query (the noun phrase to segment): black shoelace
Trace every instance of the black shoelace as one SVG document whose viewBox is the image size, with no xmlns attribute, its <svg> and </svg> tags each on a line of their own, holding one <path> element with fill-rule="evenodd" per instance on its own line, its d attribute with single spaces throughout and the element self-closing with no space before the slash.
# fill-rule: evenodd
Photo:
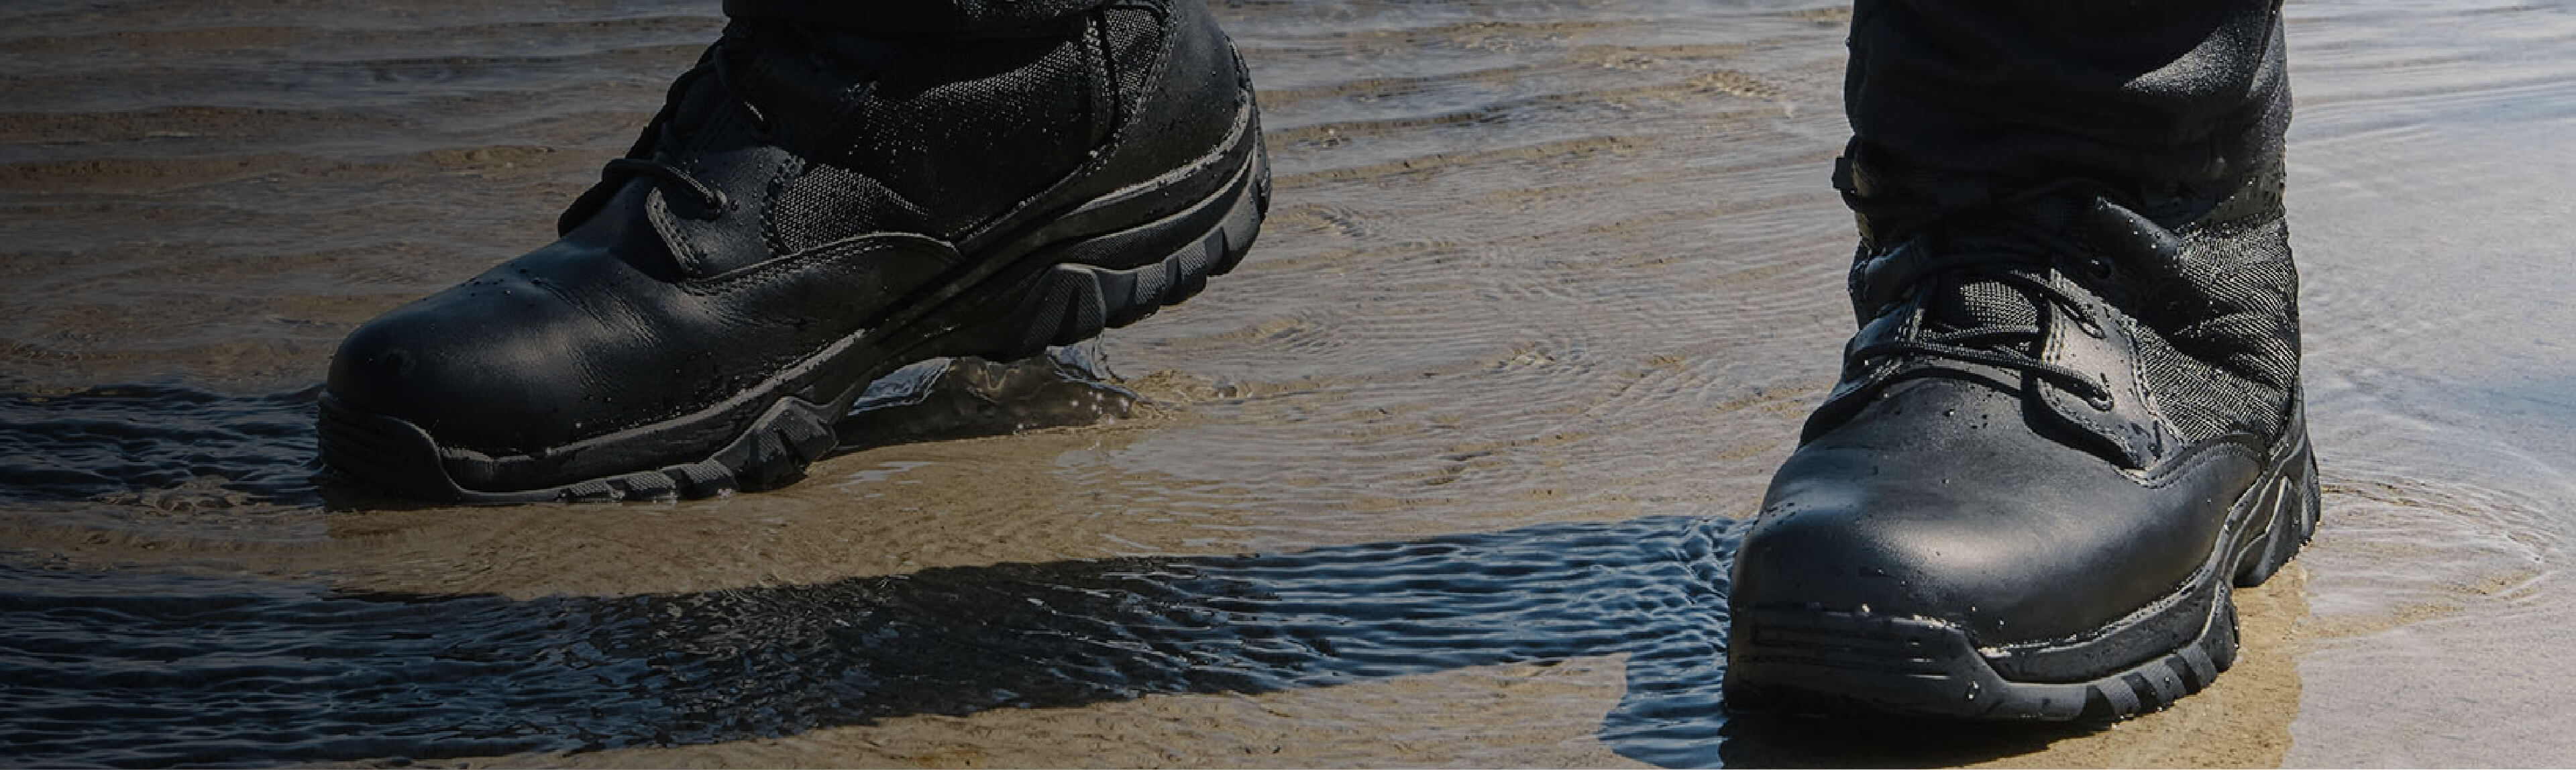
<svg viewBox="0 0 2576 770">
<path fill-rule="evenodd" d="M 1964 291 L 1968 284 L 1985 281 L 2005 286 L 2035 300 L 2036 323 L 2027 325 L 1987 322 L 1964 328 L 1919 332 L 1910 337 L 1870 344 L 1848 354 L 1854 364 L 1887 357 L 1925 356 L 2020 370 L 2059 384 L 2100 410 L 2111 408 L 2112 392 L 2091 374 L 2040 359 L 2030 349 L 2047 334 L 2054 317 L 2048 307 L 2061 308 L 2081 332 L 2099 339 L 2106 334 L 2086 300 L 2046 279 L 2050 266 L 2077 259 L 2093 277 L 2107 279 L 2113 274 L 2109 261 L 2084 257 L 2089 251 L 2064 235 L 2021 218 L 2011 218 L 1998 229 L 1949 244 L 1938 234 L 1887 258 L 1914 260 L 1919 264 L 1879 266 L 1880 280 L 1896 280 L 1909 286 L 1871 287 L 1871 292 L 1894 294 L 1909 291 L 1919 300 Z"/>
<path fill-rule="evenodd" d="M 609 161 L 602 170 L 600 181 L 576 200 L 559 221 L 559 230 L 566 231 L 588 216 L 631 177 L 644 177 L 663 184 L 666 191 L 684 191 L 695 203 L 694 217 L 714 220 L 733 208 L 729 196 L 672 163 L 652 158 L 665 133 L 672 133 L 672 119 L 694 82 L 711 74 L 733 104 L 744 110 L 759 141 L 768 142 L 774 131 L 774 124 L 752 100 L 729 65 L 720 40 L 710 48 L 699 64 L 673 80 L 664 104 L 644 129 L 643 138 L 626 156 Z M 682 137 L 675 135 L 666 137 L 674 142 Z"/>
</svg>

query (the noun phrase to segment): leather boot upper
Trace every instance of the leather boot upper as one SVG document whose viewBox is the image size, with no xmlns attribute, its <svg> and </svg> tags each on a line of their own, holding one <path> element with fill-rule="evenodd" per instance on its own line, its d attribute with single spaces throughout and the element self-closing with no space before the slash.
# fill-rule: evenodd
<svg viewBox="0 0 2576 770">
<path fill-rule="evenodd" d="M 1860 328 L 1845 348 L 1843 376 L 1806 424 L 1799 447 L 1775 476 L 1736 561 L 1731 602 L 1740 611 L 1802 607 L 1955 623 L 1983 647 L 2065 642 L 2109 626 L 2175 593 L 2208 565 L 2231 513 L 2289 427 L 2299 391 L 2296 286 L 2281 205 L 2281 134 L 2287 120 L 2287 92 L 2275 67 L 2234 109 L 2209 110 L 2218 166 L 2158 177 L 2075 173 L 2044 179 L 1957 172 L 1857 139 L 1836 176 L 1864 234 L 1849 285 Z"/>
<path fill-rule="evenodd" d="M 1225 38 L 1197 2 L 1116 3 L 1037 27 L 966 38 L 880 37 L 781 22 L 737 21 L 685 76 L 631 150 L 562 214 L 561 240 L 365 324 L 335 354 L 327 389 L 345 405 L 417 424 L 447 448 L 497 455 L 533 452 L 709 408 L 881 321 L 891 303 L 990 257 L 987 252 L 1087 200 L 1167 174 L 1223 143 L 1249 101 L 1246 79 Z M 1172 190 L 1177 206 L 1192 191 Z"/>
</svg>

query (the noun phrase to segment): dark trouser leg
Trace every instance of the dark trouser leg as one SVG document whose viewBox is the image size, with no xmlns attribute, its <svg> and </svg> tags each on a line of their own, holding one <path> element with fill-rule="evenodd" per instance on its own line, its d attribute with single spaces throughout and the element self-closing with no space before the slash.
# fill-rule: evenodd
<svg viewBox="0 0 2576 770">
<path fill-rule="evenodd" d="M 2278 0 L 2197 0 L 2136 4 L 1950 0 L 1857 0 L 1844 100 L 1854 131 L 1854 157 L 1877 185 L 1870 197 L 1901 198 L 1954 211 L 2021 187 L 2076 176 L 2202 198 L 2263 166 L 2278 149 L 2289 115 Z"/>
</svg>

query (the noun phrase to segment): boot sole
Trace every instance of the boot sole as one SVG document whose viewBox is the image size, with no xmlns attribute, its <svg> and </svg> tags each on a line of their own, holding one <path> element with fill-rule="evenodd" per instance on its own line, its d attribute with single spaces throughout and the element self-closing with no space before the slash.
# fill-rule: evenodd
<svg viewBox="0 0 2576 770">
<path fill-rule="evenodd" d="M 1965 630 L 1940 620 L 1815 609 L 1760 609 L 1739 617 L 1724 686 L 1727 709 L 1742 713 L 1876 713 L 1929 718 L 2005 721 L 2105 720 L 2159 710 L 2205 687 L 2234 663 L 2240 639 L 2230 588 L 2259 586 L 2287 563 L 2314 534 L 2320 511 L 2316 469 L 2301 413 L 2296 414 L 2262 477 L 2235 501 L 2226 529 L 2208 560 L 2181 589 L 2116 622 L 2062 643 L 1979 650 Z M 2070 682 L 2016 681 L 2003 673 L 2014 656 L 2045 655 L 2109 656 L 2148 647 L 2143 659 L 2132 652 L 2112 659 L 2137 661 L 2096 678 Z"/>
<path fill-rule="evenodd" d="M 1016 241 L 1043 243 L 1015 257 L 992 259 L 889 313 L 887 323 L 836 342 L 745 392 L 697 413 L 518 456 L 499 457 L 440 445 L 429 432 L 405 420 L 361 411 L 323 394 L 318 427 L 323 462 L 345 476 L 407 497 L 471 504 L 698 498 L 785 486 L 840 445 L 832 427 L 872 381 L 911 363 L 938 357 L 973 356 L 1009 361 L 1096 336 L 1106 328 L 1123 327 L 1199 293 L 1209 277 L 1228 273 L 1240 263 L 1255 239 L 1269 202 L 1269 173 L 1255 112 L 1247 99 L 1234 133 L 1216 152 L 1169 175 L 1086 203 Z M 1049 239 L 1046 232 L 1066 223 L 1114 219 L 1191 178 L 1228 174 L 1213 194 L 1131 226 L 1077 238 Z M 472 482 L 504 468 L 520 476 L 575 476 L 575 480 L 522 489 L 488 489 Z"/>
</svg>

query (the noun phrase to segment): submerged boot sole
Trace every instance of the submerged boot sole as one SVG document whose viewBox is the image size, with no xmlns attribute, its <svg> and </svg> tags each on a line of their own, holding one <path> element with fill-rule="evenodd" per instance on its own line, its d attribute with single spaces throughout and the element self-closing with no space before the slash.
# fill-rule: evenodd
<svg viewBox="0 0 2576 770">
<path fill-rule="evenodd" d="M 2099 629 L 2061 641 L 1979 648 L 1966 630 L 1942 620 L 1871 615 L 1865 608 L 1760 609 L 1735 618 L 1724 699 L 1732 711 L 1759 713 L 1877 713 L 1936 718 L 2017 721 L 2104 720 L 2159 710 L 2207 686 L 2234 663 L 2240 640 L 2230 588 L 2258 586 L 2294 557 L 2314 533 L 2320 514 L 2317 476 L 2302 412 L 2295 415 L 2263 475 L 2235 501 L 2225 530 L 2205 563 L 2179 590 Z M 2105 673 L 2064 682 L 2027 675 L 2032 669 L 2110 669 Z"/>
<path fill-rule="evenodd" d="M 430 431 L 408 421 L 355 409 L 326 394 L 321 398 L 320 441 L 324 463 L 350 477 L 404 496 L 473 504 L 691 498 L 784 486 L 840 444 L 833 427 L 872 381 L 911 363 L 938 357 L 976 356 L 997 360 L 1022 358 L 1126 325 L 1198 294 L 1209 277 L 1227 273 L 1240 263 L 1255 239 L 1269 202 L 1269 174 L 1255 113 L 1247 101 L 1233 135 L 1212 154 L 1165 177 L 1095 199 L 1034 227 L 996 250 L 1021 254 L 977 261 L 980 267 L 943 282 L 886 314 L 886 322 L 833 344 L 723 402 L 684 416 L 524 454 L 501 456 L 441 445 Z M 1175 210 L 1156 201 L 1212 178 L 1223 179 L 1216 189 Z M 1141 222 L 1122 221 L 1140 210 L 1155 210 Z M 1091 233 L 1077 237 L 1050 237 L 1058 229 Z M 494 479 L 532 479 L 543 483 L 512 484 Z"/>
</svg>

